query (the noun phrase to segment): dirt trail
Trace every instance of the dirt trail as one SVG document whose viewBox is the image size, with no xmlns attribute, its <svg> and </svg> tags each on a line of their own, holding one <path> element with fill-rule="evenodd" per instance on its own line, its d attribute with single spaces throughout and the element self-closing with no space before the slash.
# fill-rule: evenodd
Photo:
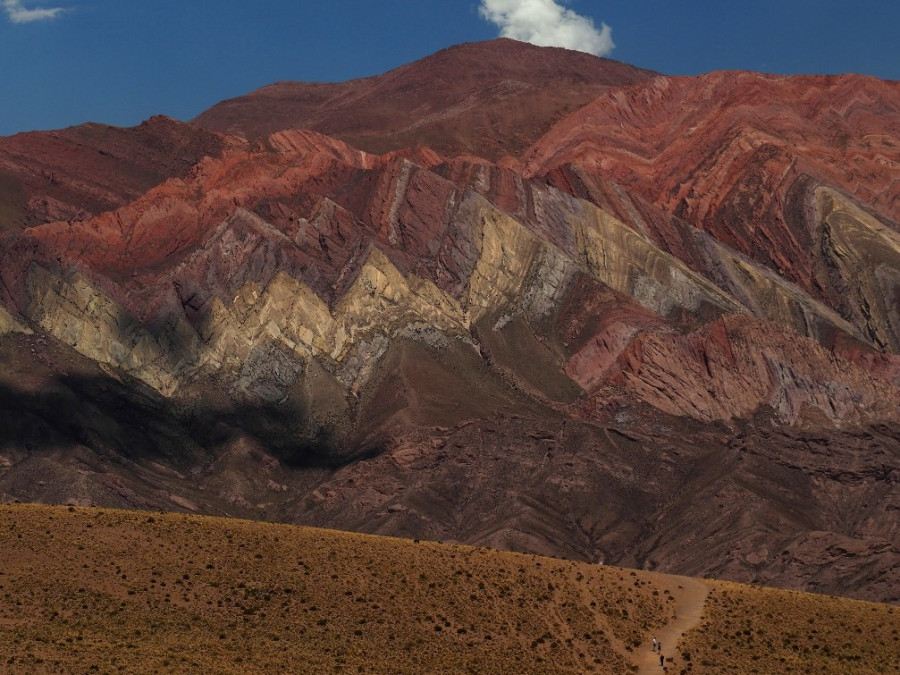
<svg viewBox="0 0 900 675">
<path fill-rule="evenodd" d="M 676 618 L 655 632 L 654 636 L 662 644 L 662 654 L 667 658 L 674 657 L 674 664 L 666 660 L 666 671 L 661 667 L 659 661 L 660 651 L 652 651 L 650 643 L 642 644 L 636 651 L 633 657 L 639 668 L 638 673 L 642 675 L 679 672 L 682 665 L 680 655 L 675 648 L 684 633 L 698 624 L 710 589 L 703 581 L 694 578 L 660 574 L 649 574 L 660 589 L 668 589 L 674 598 L 676 610 Z"/>
</svg>

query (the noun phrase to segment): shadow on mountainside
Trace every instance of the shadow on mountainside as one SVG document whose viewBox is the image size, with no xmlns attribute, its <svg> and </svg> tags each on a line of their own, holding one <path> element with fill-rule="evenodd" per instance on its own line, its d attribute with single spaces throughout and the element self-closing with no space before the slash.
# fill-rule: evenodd
<svg viewBox="0 0 900 675">
<path fill-rule="evenodd" d="M 290 469 L 336 469 L 355 458 L 328 429 L 319 429 L 309 437 L 300 434 L 295 420 L 305 418 L 303 410 L 294 405 L 254 404 L 231 402 L 223 407 L 209 405 L 186 407 L 160 396 L 137 382 L 126 385 L 111 377 L 66 375 L 58 377 L 41 392 L 0 384 L 0 451 L 17 455 L 28 455 L 78 446 L 105 457 L 119 457 L 132 461 L 163 461 L 183 470 L 210 461 L 238 438 L 250 438 Z"/>
<path fill-rule="evenodd" d="M 430 366 L 424 346 L 385 356 L 382 384 L 362 393 L 352 416 L 365 422 L 365 439 L 384 439 L 379 443 L 349 442 L 351 426 L 312 425 L 301 395 L 263 404 L 235 400 L 225 381 L 210 379 L 171 401 L 124 374 L 111 374 L 60 344 L 37 336 L 0 339 L 0 499 L 172 510 L 268 519 L 384 534 L 447 540 L 692 575 L 701 575 L 897 602 L 900 557 L 891 528 L 900 486 L 900 430 L 895 426 L 807 430 L 780 424 L 774 415 L 761 412 L 755 419 L 709 424 L 663 414 L 646 406 L 622 406 L 609 417 L 584 418 L 583 411 L 544 408 L 509 398 L 508 405 L 486 406 L 499 392 L 480 392 L 476 406 L 448 416 L 447 409 L 476 396 L 468 380 L 447 375 L 460 360 Z M 402 385 L 407 400 L 391 401 Z"/>
</svg>

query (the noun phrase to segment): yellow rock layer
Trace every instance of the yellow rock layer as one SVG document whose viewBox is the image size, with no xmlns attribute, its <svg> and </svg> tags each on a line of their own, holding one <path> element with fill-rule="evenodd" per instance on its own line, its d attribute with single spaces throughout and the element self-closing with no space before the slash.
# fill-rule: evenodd
<svg viewBox="0 0 900 675">
<path fill-rule="evenodd" d="M 17 321 L 0 305 L 0 335 L 4 335 L 12 333 L 17 333 L 30 334 L 33 332 L 30 329 L 22 325 Z"/>
<path fill-rule="evenodd" d="M 581 202 L 582 213 L 573 214 L 571 225 L 576 233 L 581 261 L 595 278 L 613 288 L 632 297 L 645 307 L 662 316 L 668 316 L 680 308 L 696 313 L 705 304 L 714 306 L 721 312 L 746 312 L 745 308 L 733 300 L 714 284 L 694 272 L 676 258 L 662 251 L 636 231 L 602 210 L 586 202 Z"/>
<path fill-rule="evenodd" d="M 158 338 L 142 327 L 116 303 L 79 274 L 73 274 L 63 279 L 36 265 L 32 265 L 28 272 L 27 283 L 31 298 L 27 311 L 29 318 L 50 334 L 95 361 L 120 368 L 142 380 L 165 395 L 172 394 L 177 387 L 178 362 L 176 354 L 190 354 L 194 345 L 189 344 L 176 351 L 172 343 L 180 334 L 188 343 L 192 342 L 189 330 L 179 329 L 178 324 L 160 329 Z"/>
<path fill-rule="evenodd" d="M 204 323 L 196 333 L 183 320 L 174 319 L 151 333 L 121 309 L 117 303 L 77 273 L 62 279 L 35 265 L 27 278 L 32 299 L 27 314 L 42 328 L 94 360 L 121 368 L 168 396 L 186 379 L 201 370 L 238 369 L 256 347 L 270 340 L 282 344 L 303 359 L 315 358 L 330 366 L 343 384 L 355 390 L 394 337 L 403 332 L 439 341 L 446 335 L 468 338 L 471 325 L 489 314 L 497 317 L 497 328 L 521 311 L 540 316 L 550 311 L 565 289 L 567 280 L 580 266 L 555 247 L 541 241 L 530 230 L 480 197 L 474 195 L 467 206 L 474 217 L 480 256 L 460 301 L 423 279 L 403 276 L 381 250 L 373 249 L 352 285 L 332 311 L 307 285 L 280 272 L 265 288 L 248 282 L 228 303 L 216 298 Z M 619 222 L 587 204 L 583 216 L 575 221 L 583 266 L 598 279 L 664 315 L 675 308 L 698 309 L 704 301 L 726 310 L 739 309 L 722 292 Z"/>
<path fill-rule="evenodd" d="M 882 350 L 900 353 L 900 235 L 834 191 L 821 187 L 816 193 L 818 213 L 822 226 L 823 251 L 832 266 L 837 268 L 842 284 L 852 299 L 847 303 L 852 315 L 851 320 L 869 340 Z"/>
<path fill-rule="evenodd" d="M 773 272 L 738 255 L 717 242 L 712 241 L 720 272 L 729 278 L 731 286 L 754 315 L 768 320 L 808 337 L 820 338 L 825 327 L 833 327 L 856 337 L 861 337 L 860 332 L 836 312 L 807 295 L 796 286 L 786 281 Z"/>
<path fill-rule="evenodd" d="M 411 326 L 458 335 L 466 334 L 468 326 L 458 303 L 431 283 L 417 278 L 406 279 L 379 249 L 373 249 L 354 283 L 332 312 L 310 288 L 301 282 L 279 273 L 261 293 L 253 282 L 246 284 L 228 307 L 216 298 L 209 316 L 200 331 L 205 344 L 200 361 L 214 368 L 239 366 L 258 343 L 272 339 L 286 346 L 305 359 L 312 357 L 334 362 L 339 377 L 346 385 L 352 385 L 363 377 L 387 346 L 387 342 L 400 331 Z"/>
<path fill-rule="evenodd" d="M 508 215 L 484 202 L 481 206 L 479 221 L 481 227 L 480 255 L 469 281 L 465 298 L 466 313 L 469 321 L 474 324 L 490 313 L 501 313 L 497 328 L 517 313 L 526 311 L 530 314 L 543 315 L 551 309 L 554 301 L 565 289 L 564 283 L 575 266 L 561 251 L 542 242 L 530 231 Z"/>
</svg>

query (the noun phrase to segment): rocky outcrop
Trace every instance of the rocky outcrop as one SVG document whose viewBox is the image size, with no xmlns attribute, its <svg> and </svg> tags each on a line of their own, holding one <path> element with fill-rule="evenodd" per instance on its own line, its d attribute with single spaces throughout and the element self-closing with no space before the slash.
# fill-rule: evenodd
<svg viewBox="0 0 900 675">
<path fill-rule="evenodd" d="M 431 343 L 460 338 L 482 348 L 518 385 L 551 399 L 577 384 L 588 393 L 611 385 L 665 411 L 707 421 L 743 417 L 768 404 L 792 424 L 806 408 L 818 410 L 833 425 L 888 417 L 896 396 L 891 383 L 872 383 L 854 346 L 854 367 L 823 352 L 865 337 L 839 315 L 768 270 L 695 228 L 677 247 L 701 273 L 660 248 L 638 218 L 629 225 L 589 201 L 488 166 L 456 161 L 433 171 L 400 157 L 367 155 L 313 132 L 280 132 L 255 152 L 237 151 L 199 163 L 185 178 L 167 181 L 127 207 L 78 223 L 56 223 L 34 228 L 8 245 L 7 283 L 18 310 L 38 326 L 93 360 L 120 368 L 168 396 L 198 377 L 239 370 L 255 351 L 275 344 L 302 363 L 315 360 L 354 393 L 360 390 L 393 339 L 416 334 Z M 611 290 L 637 319 L 590 319 L 590 333 L 573 340 L 553 325 L 573 288 L 603 297 Z M 523 374 L 507 344 L 530 342 L 562 379 L 548 391 Z M 819 341 L 798 349 L 785 328 Z M 894 263 L 889 256 L 883 269 L 869 278 L 888 279 Z M 731 334 L 721 352 L 710 336 Z M 29 264 L 22 241 L 41 253 Z M 886 305 L 878 315 L 890 331 L 891 314 Z M 492 338 L 529 327 L 523 337 Z M 726 314 L 725 323 L 695 328 Z M 849 379 L 835 379 L 835 373 L 851 372 Z M 862 262 L 851 260 L 843 275 Z"/>
</svg>

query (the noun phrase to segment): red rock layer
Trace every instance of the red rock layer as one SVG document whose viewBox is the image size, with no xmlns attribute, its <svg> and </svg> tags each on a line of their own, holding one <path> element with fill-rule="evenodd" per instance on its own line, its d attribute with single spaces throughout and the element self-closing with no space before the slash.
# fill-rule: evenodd
<svg viewBox="0 0 900 675">
<path fill-rule="evenodd" d="M 337 141 L 309 132 L 291 132 L 274 135 L 269 142 L 271 146 L 250 153 L 247 149 L 229 149 L 218 159 L 206 158 L 193 166 L 183 179 L 175 178 L 160 185 L 129 205 L 87 220 L 51 223 L 28 230 L 27 237 L 52 249 L 63 258 L 75 260 L 94 271 L 118 280 L 150 272 L 156 268 L 174 264 L 185 253 L 197 245 L 237 208 L 260 208 L 287 232 L 296 228 L 297 214 L 289 208 L 297 201 L 308 207 L 317 202 L 320 196 L 345 180 L 357 170 L 374 162 L 372 158 Z M 277 208 L 271 204 L 277 200 L 288 201 Z"/>
<path fill-rule="evenodd" d="M 721 72 L 694 78 L 663 78 L 606 93 L 559 124 L 522 156 L 526 175 L 547 175 L 551 182 L 564 188 L 572 181 L 558 171 L 573 163 L 590 180 L 602 177 L 710 234 L 730 247 L 762 263 L 814 295 L 821 296 L 813 268 L 814 226 L 810 217 L 810 188 L 821 183 L 848 194 L 894 227 L 900 220 L 900 84 L 860 76 L 786 77 L 740 72 Z"/>
<path fill-rule="evenodd" d="M 134 200 L 151 188 L 169 178 L 183 176 L 205 156 L 218 156 L 230 142 L 220 136 L 165 117 L 155 117 L 133 128 L 120 128 L 97 124 L 87 124 L 58 131 L 25 133 L 0 139 L 0 231 L 21 228 L 56 220 L 82 220 L 98 213 L 116 208 Z"/>
<path fill-rule="evenodd" d="M 804 339 L 776 326 L 743 315 L 730 315 L 719 319 L 696 331 L 681 336 L 659 331 L 644 332 L 622 348 L 611 350 L 616 362 L 606 364 L 604 381 L 623 388 L 629 395 L 673 415 L 688 416 L 707 421 L 749 417 L 764 407 L 775 409 L 782 419 L 794 424 L 818 427 L 836 422 L 859 423 L 867 419 L 890 419 L 900 407 L 900 389 L 874 378 L 864 368 L 838 357 L 810 340 Z M 574 360 L 569 363 L 576 376 L 584 381 L 601 360 L 594 357 L 586 368 Z M 605 390 L 599 398 L 607 398 L 611 392 Z"/>
</svg>

